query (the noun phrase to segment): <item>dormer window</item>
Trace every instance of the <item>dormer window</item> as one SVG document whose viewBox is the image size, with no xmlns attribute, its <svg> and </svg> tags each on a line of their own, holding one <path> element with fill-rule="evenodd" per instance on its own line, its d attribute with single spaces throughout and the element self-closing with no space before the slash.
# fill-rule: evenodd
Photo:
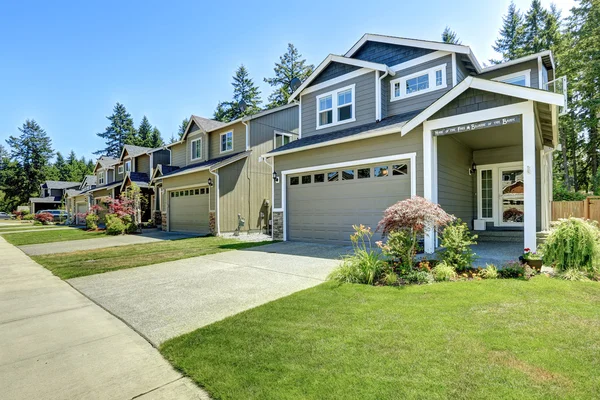
<svg viewBox="0 0 600 400">
<path fill-rule="evenodd" d="M 98 183 L 99 185 L 103 185 L 104 183 L 104 174 L 100 174 L 99 176 L 98 174 Z"/>
<path fill-rule="evenodd" d="M 519 72 L 506 75 L 491 79 L 493 80 L 515 85 L 527 87 L 531 86 L 530 82 L 531 70 L 525 70 Z"/>
<path fill-rule="evenodd" d="M 355 85 L 351 85 L 340 89 L 317 96 L 317 129 L 319 129 L 344 123 L 355 121 L 355 103 L 354 99 Z"/>
<path fill-rule="evenodd" d="M 119 165 L 118 168 L 118 174 L 123 174 L 124 170 L 124 169 L 123 165 Z"/>
<path fill-rule="evenodd" d="M 233 133 L 231 130 L 230 132 L 222 133 L 220 136 L 220 152 L 222 153 L 230 151 L 234 150 L 233 149 Z"/>
<path fill-rule="evenodd" d="M 438 66 L 409 75 L 395 79 L 390 81 L 391 87 L 391 101 L 399 100 L 413 96 L 422 94 L 447 87 L 446 70 L 446 63 Z"/>
<path fill-rule="evenodd" d="M 203 158 L 202 157 L 202 139 L 200 138 L 195 140 L 191 141 L 191 160 L 195 160 Z"/>
<path fill-rule="evenodd" d="M 125 172 L 131 172 L 131 160 L 129 160 L 124 163 L 125 168 Z"/>
</svg>

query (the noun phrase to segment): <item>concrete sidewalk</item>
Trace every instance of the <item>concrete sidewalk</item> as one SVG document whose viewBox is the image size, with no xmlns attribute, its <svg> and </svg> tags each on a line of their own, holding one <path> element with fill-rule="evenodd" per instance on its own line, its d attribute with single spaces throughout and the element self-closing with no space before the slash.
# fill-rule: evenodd
<svg viewBox="0 0 600 400">
<path fill-rule="evenodd" d="M 88 239 L 27 245 L 18 247 L 28 255 L 32 256 L 98 249 L 119 246 L 123 246 L 135 244 L 142 244 L 170 240 L 184 239 L 199 236 L 194 234 L 167 232 L 156 230 L 149 230 L 141 234 L 110 236 Z"/>
<path fill-rule="evenodd" d="M 36 263 L 0 237 L 0 253 L 2 257 L 0 264 L 0 395 L 3 399 L 163 399 L 208 399 L 207 395 L 191 382 L 173 369 L 151 345 L 117 318 L 111 315 Z"/>
</svg>

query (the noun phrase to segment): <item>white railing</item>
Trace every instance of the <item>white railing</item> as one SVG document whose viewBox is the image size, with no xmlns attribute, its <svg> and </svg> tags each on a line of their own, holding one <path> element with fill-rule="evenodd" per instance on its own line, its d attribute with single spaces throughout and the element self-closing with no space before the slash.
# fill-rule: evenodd
<svg viewBox="0 0 600 400">
<path fill-rule="evenodd" d="M 559 115 L 565 115 L 568 111 L 568 84 L 566 75 L 560 77 L 548 82 L 544 85 L 544 89 L 552 92 L 557 93 L 562 95 L 564 100 L 564 105 L 559 107 Z"/>
</svg>

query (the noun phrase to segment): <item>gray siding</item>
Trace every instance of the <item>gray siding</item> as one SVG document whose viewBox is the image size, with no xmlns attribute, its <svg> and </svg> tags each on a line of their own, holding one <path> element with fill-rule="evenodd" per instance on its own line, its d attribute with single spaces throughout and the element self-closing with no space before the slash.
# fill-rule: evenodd
<svg viewBox="0 0 600 400">
<path fill-rule="evenodd" d="M 62 197 L 63 192 L 62 189 L 52 189 L 51 188 L 50 193 L 51 191 L 50 196 L 57 197 Z"/>
<path fill-rule="evenodd" d="M 426 108 L 443 95 L 453 87 L 452 70 L 452 57 L 449 55 L 444 57 L 438 58 L 422 64 L 398 71 L 394 77 L 389 76 L 385 78 L 382 85 L 386 89 L 388 94 L 384 99 L 386 105 L 387 113 L 383 115 L 384 117 L 401 114 L 414 111 L 422 110 Z M 395 101 L 391 101 L 391 81 L 406 76 L 431 68 L 438 66 L 446 63 L 446 78 L 447 86 L 443 88 L 430 92 Z"/>
<path fill-rule="evenodd" d="M 123 173 L 119 173 L 119 166 L 121 166 L 124 164 L 119 164 L 114 166 L 115 170 L 115 176 L 116 176 L 115 180 L 118 181 L 122 180 L 124 179 L 124 175 L 125 173 L 123 169 Z"/>
<path fill-rule="evenodd" d="M 135 170 L 136 172 L 145 173 L 149 175 L 150 175 L 150 156 L 148 155 L 142 155 L 137 157 L 136 157 L 135 161 L 136 165 Z"/>
<path fill-rule="evenodd" d="M 457 84 L 464 80 L 468 75 L 469 77 L 469 73 L 464 64 L 464 62 L 460 60 L 458 56 L 457 57 Z"/>
<path fill-rule="evenodd" d="M 156 168 L 158 164 L 165 165 L 169 165 L 170 163 L 170 152 L 167 150 L 158 150 L 160 151 L 155 151 L 153 154 L 153 163 L 152 168 Z"/>
<path fill-rule="evenodd" d="M 492 79 L 506 75 L 519 72 L 525 70 L 530 69 L 530 82 L 532 88 L 538 88 L 539 79 L 538 68 L 538 64 L 537 60 L 533 60 L 502 68 L 485 73 L 480 74 L 478 77 L 485 79 Z"/>
<path fill-rule="evenodd" d="M 176 166 L 182 167 L 186 166 L 186 142 L 179 144 L 170 147 L 172 160 L 171 158 L 171 165 Z"/>
<path fill-rule="evenodd" d="M 385 64 L 389 66 L 393 66 L 430 53 L 434 51 L 434 50 L 412 47 L 376 42 L 372 42 L 368 41 L 351 57 L 354 58 L 366 61 Z"/>
<path fill-rule="evenodd" d="M 206 133 L 203 132 L 198 129 L 189 132 L 185 142 L 186 146 L 186 164 L 188 165 L 206 161 L 209 156 L 209 141 Z M 202 158 L 192 160 L 192 142 L 198 139 L 202 139 Z M 235 144 L 235 137 L 234 139 L 234 146 Z"/>
<path fill-rule="evenodd" d="M 482 91 L 481 90 L 469 88 L 430 118 L 432 120 L 472 112 L 479 111 L 491 108 L 503 106 L 525 101 L 525 100 L 500 94 Z"/>
<path fill-rule="evenodd" d="M 472 223 L 476 215 L 474 176 L 470 176 L 468 172 L 471 166 L 473 156 L 472 149 L 455 140 L 452 136 L 447 136 L 443 137 L 439 137 L 437 145 L 438 151 L 438 202 L 445 211 L 461 219 L 472 229 Z"/>
<path fill-rule="evenodd" d="M 302 136 L 305 137 L 317 134 L 322 134 L 361 125 L 375 121 L 375 72 L 370 72 L 355 78 L 347 80 L 335 85 L 301 96 L 302 112 Z M 316 124 L 317 114 L 316 97 L 322 94 L 347 86 L 355 83 L 355 121 L 327 128 L 316 130 Z"/>
<path fill-rule="evenodd" d="M 309 87 L 326 81 L 354 71 L 360 69 L 360 67 L 336 62 L 332 62 L 310 83 Z"/>
<path fill-rule="evenodd" d="M 281 171 L 292 169 L 363 159 L 416 152 L 417 156 L 416 164 L 417 182 L 417 195 L 423 196 L 423 163 L 422 154 L 423 150 L 422 137 L 422 127 L 418 127 L 403 137 L 398 133 L 386 135 L 309 150 L 279 156 L 275 156 L 275 169 L 281 177 Z M 273 204 L 275 208 L 281 208 L 281 191 L 283 180 L 274 185 L 275 196 Z"/>
<path fill-rule="evenodd" d="M 208 155 L 209 159 L 221 157 L 226 155 L 245 151 L 246 147 L 246 130 L 245 126 L 240 122 L 219 130 L 210 132 L 209 137 Z M 233 150 L 225 153 L 220 153 L 220 134 L 225 133 L 233 130 Z"/>
</svg>

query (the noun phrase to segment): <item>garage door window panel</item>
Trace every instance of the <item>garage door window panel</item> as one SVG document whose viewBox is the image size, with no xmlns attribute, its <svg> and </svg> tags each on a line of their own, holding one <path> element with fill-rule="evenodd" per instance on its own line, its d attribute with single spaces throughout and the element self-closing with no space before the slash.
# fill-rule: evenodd
<svg viewBox="0 0 600 400">
<path fill-rule="evenodd" d="M 374 176 L 379 178 L 382 177 L 387 177 L 388 175 L 388 166 L 378 166 L 374 168 Z"/>
<path fill-rule="evenodd" d="M 358 179 L 363 179 L 370 178 L 371 176 L 371 169 L 369 168 L 361 168 L 359 169 L 358 170 L 358 175 L 357 173 Z"/>
<path fill-rule="evenodd" d="M 290 185 L 299 185 L 299 177 L 291 177 L 290 180 Z"/>
<path fill-rule="evenodd" d="M 334 182 L 338 181 L 339 177 L 339 173 L 336 171 L 332 172 L 328 172 L 327 177 L 328 175 L 328 182 Z"/>
<path fill-rule="evenodd" d="M 408 174 L 408 165 L 406 164 L 397 164 L 392 166 L 392 175 L 395 176 L 403 176 Z"/>
<path fill-rule="evenodd" d="M 310 184 L 312 180 L 312 175 L 306 175 L 302 176 L 302 184 Z"/>
<path fill-rule="evenodd" d="M 355 176 L 355 174 L 354 170 L 345 170 L 343 171 L 342 172 L 342 180 L 353 180 Z"/>
<path fill-rule="evenodd" d="M 325 180 L 325 175 L 322 173 L 318 174 L 315 174 L 314 177 L 314 182 L 317 183 L 323 183 Z"/>
</svg>

